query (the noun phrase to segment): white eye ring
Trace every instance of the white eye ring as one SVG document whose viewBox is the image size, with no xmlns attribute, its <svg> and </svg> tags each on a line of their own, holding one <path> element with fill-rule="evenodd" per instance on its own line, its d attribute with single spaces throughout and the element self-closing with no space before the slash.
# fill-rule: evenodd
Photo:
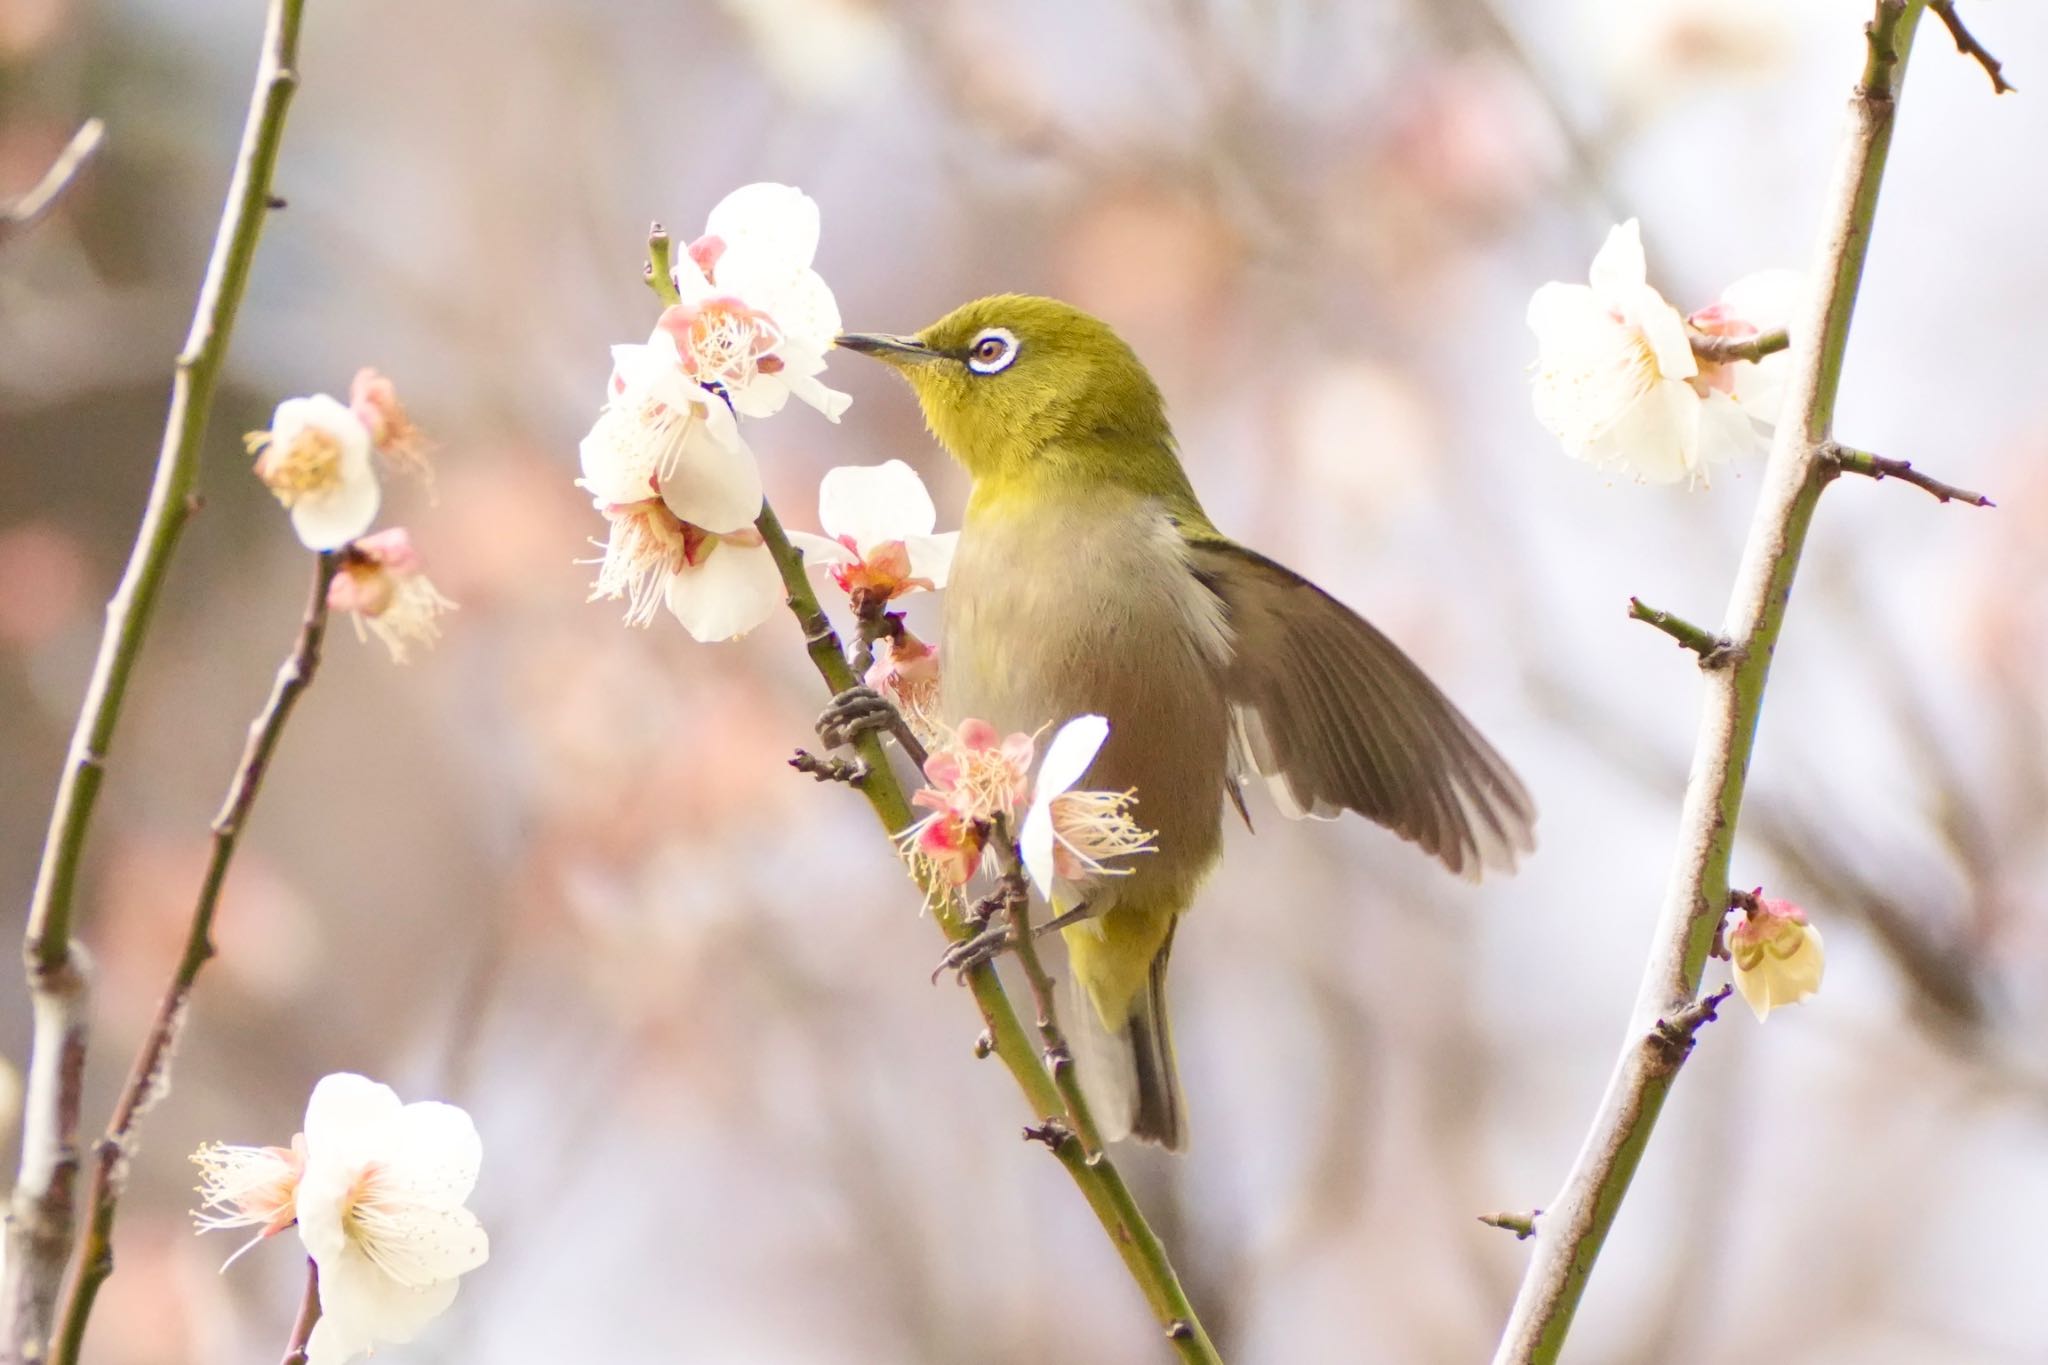
<svg viewBox="0 0 2048 1365">
<path fill-rule="evenodd" d="M 1019 350 L 1017 339 L 1009 330 L 1002 328 L 991 328 L 980 332 L 969 346 L 967 364 L 970 370 L 985 375 L 996 373 L 1008 367 L 1015 359 Z"/>
</svg>

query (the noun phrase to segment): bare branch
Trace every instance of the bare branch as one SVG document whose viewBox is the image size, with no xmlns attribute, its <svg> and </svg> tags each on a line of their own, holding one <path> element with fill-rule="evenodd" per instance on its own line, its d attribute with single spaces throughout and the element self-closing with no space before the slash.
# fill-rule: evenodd
<svg viewBox="0 0 2048 1365">
<path fill-rule="evenodd" d="M 1534 1251 L 1494 1358 L 1495 1365 L 1548 1365 L 1559 1357 L 1591 1272 L 1693 1037 L 1718 1000 L 1700 1001 L 1697 992 L 1727 900 L 1728 868 L 1769 671 L 1812 515 L 1831 474 L 1826 447 L 1894 123 L 1900 76 L 1921 7 L 1906 0 L 1878 0 L 1867 35 L 1866 67 L 1854 94 L 1813 277 L 1816 292 L 1800 321 L 1789 389 L 1728 607 L 1725 633 L 1738 654 L 1730 667 L 1711 672 L 1681 815 L 1677 855 L 1623 1048 L 1584 1142 L 1560 1191 L 1536 1229 Z"/>
<path fill-rule="evenodd" d="M 1711 335 L 1688 328 L 1688 338 L 1695 358 L 1703 363 L 1720 364 L 1742 361 L 1756 362 L 1789 348 L 1790 342 L 1789 332 L 1782 328 L 1742 338 Z"/>
<path fill-rule="evenodd" d="M 1944 503 L 1952 500 L 1979 507 L 1995 507 L 1995 503 L 1984 494 L 1947 483 L 1917 470 L 1907 461 L 1882 457 L 1831 442 L 1825 448 L 1825 457 L 1835 471 L 1858 474 L 1876 481 L 1891 477 L 1919 487 Z"/>
<path fill-rule="evenodd" d="M 96 117 L 87 119 L 68 142 L 36 185 L 0 208 L 0 244 L 26 231 L 42 219 L 77 181 L 99 150 L 104 140 L 104 123 Z"/>
<path fill-rule="evenodd" d="M 313 1330 L 323 1312 L 319 1293 L 317 1264 L 308 1256 L 307 1265 L 307 1281 L 299 1312 L 279 1365 L 307 1365 L 309 1357 L 308 1347 Z"/>
<path fill-rule="evenodd" d="M 119 586 L 107 609 L 106 623 L 55 798 L 24 935 L 32 992 L 77 974 L 72 937 L 72 912 L 79 865 L 119 714 L 183 525 L 196 504 L 199 457 L 228 343 L 266 216 L 286 112 L 297 86 L 296 55 L 304 0 L 271 0 L 254 90 L 225 206 L 187 340 L 176 362 L 170 405 L 147 506 Z M 34 1184 L 48 1172 L 30 1170 L 28 1157 L 50 1143 L 50 1133 L 28 1131 L 48 1116 L 24 1110 L 24 1163 L 8 1228 L 6 1266 L 0 1292 L 0 1352 L 13 1359 L 39 1359 L 45 1348 L 58 1277 L 35 1244 L 44 1235 L 70 1237 L 71 1208 L 52 1185 L 40 1191 L 51 1200 L 33 1219 L 22 1219 L 23 1203 L 39 1196 Z M 30 1071 L 58 1069 L 58 1058 L 84 1046 L 81 1001 L 71 1011 L 39 1010 L 31 1047 Z M 31 1287 L 22 1283 L 29 1276 L 47 1276 L 47 1284 Z"/>
<path fill-rule="evenodd" d="M 1638 598 L 1632 596 L 1629 601 L 1629 617 L 1649 624 L 1670 636 L 1680 645 L 1698 655 L 1701 668 L 1719 668 L 1735 662 L 1738 655 L 1731 642 L 1670 613 L 1649 607 Z"/>
</svg>

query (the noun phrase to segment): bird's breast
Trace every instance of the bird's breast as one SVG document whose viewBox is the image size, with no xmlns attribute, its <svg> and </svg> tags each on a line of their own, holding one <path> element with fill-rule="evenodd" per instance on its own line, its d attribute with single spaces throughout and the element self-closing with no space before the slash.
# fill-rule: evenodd
<svg viewBox="0 0 2048 1365">
<path fill-rule="evenodd" d="M 1220 603 L 1191 573 L 1179 534 L 1164 509 L 1151 499 L 1112 491 L 1046 504 L 1039 499 L 1027 515 L 999 503 L 969 514 L 947 590 L 941 660 L 945 711 L 950 719 L 984 718 L 1005 732 L 1058 725 L 1079 714 L 1098 713 L 1110 720 L 1110 736 L 1085 781 L 1090 788 L 1137 791 L 1137 819 L 1159 834 L 1160 853 L 1133 859 L 1129 890 L 1194 881 L 1215 859 L 1230 731 L 1221 680 L 1231 646 Z"/>
</svg>

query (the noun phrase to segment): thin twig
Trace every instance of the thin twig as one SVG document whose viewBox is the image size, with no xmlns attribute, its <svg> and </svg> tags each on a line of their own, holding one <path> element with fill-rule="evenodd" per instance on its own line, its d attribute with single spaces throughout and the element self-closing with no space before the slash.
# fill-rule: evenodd
<svg viewBox="0 0 2048 1365">
<path fill-rule="evenodd" d="M 1909 461 L 1887 458 L 1831 442 L 1825 448 L 1826 461 L 1837 471 L 1857 474 L 1875 480 L 1895 478 L 1920 488 L 1944 503 L 1952 500 L 1979 507 L 1995 507 L 1995 503 L 1984 494 L 1947 483 L 1915 469 Z"/>
<path fill-rule="evenodd" d="M 308 1346 L 314 1329 L 322 1313 L 322 1306 L 319 1292 L 317 1263 L 307 1257 L 307 1279 L 300 1309 L 279 1365 L 307 1365 L 309 1358 Z"/>
<path fill-rule="evenodd" d="M 1650 607 L 1633 595 L 1629 600 L 1629 617 L 1649 624 L 1673 638 L 1678 644 L 1698 655 L 1702 668 L 1721 667 L 1734 661 L 1736 654 L 1729 640 L 1716 635 L 1673 614 Z"/>
<path fill-rule="evenodd" d="M 1956 46 L 1958 53 L 1973 59 L 1984 69 L 1992 83 L 1994 94 L 2002 94 L 2015 89 L 2003 76 L 2001 62 L 1982 45 L 1965 25 L 1956 8 L 1955 0 L 1928 0 L 1928 6 L 1940 19 L 1947 29 Z"/>
<path fill-rule="evenodd" d="M 1755 362 L 1787 349 L 1790 344 L 1789 331 L 1782 328 L 1742 338 L 1711 335 L 1688 328 L 1688 339 L 1695 358 L 1702 363 L 1723 364 L 1741 361 Z"/>
<path fill-rule="evenodd" d="M 1030 915 L 1029 885 L 1019 850 L 1010 833 L 1008 821 L 998 819 L 992 834 L 1001 867 L 999 886 L 1015 952 L 1033 996 L 1045 1063 L 1061 1096 L 1072 1133 L 1081 1142 L 1083 1154 L 1092 1160 L 1103 1150 L 1102 1138 L 1080 1085 L 1073 1054 L 1058 1021 L 1055 982 L 1043 964 Z"/>
<path fill-rule="evenodd" d="M 1542 1209 L 1533 1209 L 1526 1213 L 1498 1212 L 1476 1216 L 1478 1221 L 1487 1226 L 1512 1232 L 1518 1240 L 1526 1240 L 1536 1235 L 1536 1221 L 1542 1213 Z"/>
<path fill-rule="evenodd" d="M 1791 383 L 1731 597 L 1723 633 L 1741 651 L 1733 666 L 1706 674 L 1707 695 L 1682 811 L 1677 855 L 1623 1049 L 1593 1122 L 1561 1190 L 1537 1227 L 1532 1256 L 1494 1359 L 1497 1365 L 1547 1365 L 1557 1359 L 1593 1268 L 1684 1057 L 1669 1031 L 1696 1017 L 1699 984 L 1726 904 L 1729 863 L 1767 678 L 1808 527 L 1830 473 L 1826 453 L 1846 345 L 1892 133 L 1902 68 L 1922 7 L 1911 0 L 1879 0 L 1867 34 L 1866 69 L 1849 105 L 1851 125 L 1843 144 L 1814 277 L 1817 292 L 1796 324 Z"/>
<path fill-rule="evenodd" d="M 26 231 L 42 219 L 77 181 L 102 145 L 105 131 L 103 122 L 95 116 L 82 124 L 35 186 L 0 208 L 0 244 Z"/>
<path fill-rule="evenodd" d="M 94 1148 L 85 1237 L 50 1356 L 55 1365 L 76 1365 L 98 1289 L 113 1272 L 112 1232 L 128 1164 L 135 1150 L 137 1122 L 167 1089 L 173 1052 L 198 972 L 215 953 L 211 930 L 229 866 L 288 718 L 318 670 L 328 615 L 328 589 L 342 561 L 342 551 L 317 555 L 311 591 L 292 650 L 279 667 L 265 705 L 250 725 L 243 751 L 212 827 L 211 851 L 190 918 L 184 949 L 115 1105 L 105 1133 Z"/>
<path fill-rule="evenodd" d="M 83 975 L 72 939 L 72 915 L 78 869 L 119 713 L 181 531 L 195 504 L 200 452 L 231 332 L 265 218 L 286 111 L 297 85 L 296 54 L 304 0 L 271 0 L 255 88 L 222 217 L 186 344 L 176 361 L 172 394 L 148 503 L 119 586 L 108 605 L 105 628 L 54 802 L 24 937 L 30 992 L 38 1002 L 30 1072 L 57 1074 L 60 1057 L 83 1047 Z M 62 1167 L 29 1160 L 40 1153 L 63 1152 L 74 1135 L 48 1128 L 53 1111 L 24 1108 L 23 1162 L 8 1221 L 4 1278 L 0 1284 L 0 1358 L 40 1359 L 71 1233 L 71 1210 Z M 73 990 L 79 995 L 68 1011 L 43 1007 L 42 999 Z"/>
</svg>

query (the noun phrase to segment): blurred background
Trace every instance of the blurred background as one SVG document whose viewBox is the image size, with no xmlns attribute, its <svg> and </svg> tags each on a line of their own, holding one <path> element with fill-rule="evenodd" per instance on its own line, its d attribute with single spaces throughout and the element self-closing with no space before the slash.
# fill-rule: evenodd
<svg viewBox="0 0 2048 1365">
<path fill-rule="evenodd" d="M 1751 270 L 1807 260 L 1869 7 L 1840 0 L 913 3 L 909 0 L 736 0 L 699 4 L 313 3 L 278 188 L 207 447 L 205 489 L 131 697 L 89 852 L 84 931 L 101 969 L 88 1124 L 100 1123 L 183 935 L 208 821 L 296 619 L 311 566 L 240 450 L 276 400 L 384 368 L 440 445 L 438 499 L 400 483 L 387 496 L 460 609 L 439 648 L 401 669 L 339 627 L 244 842 L 169 1098 L 149 1118 L 88 1358 L 116 1365 L 274 1359 L 299 1296 L 300 1261 L 281 1243 L 215 1274 L 231 1244 L 191 1234 L 192 1147 L 288 1140 L 317 1077 L 350 1069 L 471 1108 L 487 1142 L 478 1207 L 496 1247 L 449 1317 L 391 1361 L 1124 1362 L 1166 1358 L 1138 1296 L 1058 1166 L 1016 1139 L 1026 1115 L 1006 1074 L 969 1054 L 979 1023 L 961 990 L 925 982 L 941 943 L 859 799 L 787 770 L 823 698 L 787 620 L 717 648 L 584 602 L 596 518 L 570 480 L 617 341 L 641 340 L 657 310 L 639 278 L 648 219 L 689 236 L 727 189 L 758 178 L 801 184 L 823 207 L 821 267 L 851 328 L 908 330 L 981 292 L 1051 291 L 1112 320 L 1160 379 L 1214 519 L 1357 605 L 1417 656 L 1517 763 L 1543 808 L 1540 851 L 1517 877 L 1470 888 L 1362 821 L 1295 827 L 1260 801 L 1178 945 L 1175 1014 L 1195 1140 L 1185 1159 L 1128 1159 L 1223 1352 L 1236 1362 L 1475 1361 L 1491 1350 L 1525 1253 L 1474 1215 L 1546 1204 L 1575 1152 L 1621 1038 L 1667 868 L 1700 689 L 1684 654 L 1623 614 L 1627 596 L 1717 622 L 1758 482 L 1751 467 L 1692 492 L 1620 484 L 1563 456 L 1530 415 L 1524 303 L 1543 279 L 1579 280 L 1611 222 L 1641 214 L 1655 282 L 1684 310 Z M 1775 672 L 1733 876 L 1808 905 L 1832 956 L 1824 994 L 1762 1028 L 1738 1006 L 1710 1029 L 1676 1093 L 1579 1316 L 1575 1362 L 1999 1362 L 2048 1360 L 2048 737 L 2040 669 L 2048 660 L 2048 395 L 2034 338 L 2048 300 L 2048 17 L 2037 6 L 1965 6 L 2023 92 L 1998 99 L 1930 22 L 1915 54 L 1839 413 L 1841 438 L 1992 493 L 1997 511 L 1942 507 L 1908 486 L 1844 480 L 1824 500 Z M 0 902 L 24 907 L 62 751 L 142 495 L 246 103 L 262 22 L 258 0 L 0 0 L 0 195 L 27 188 L 85 116 L 106 119 L 105 151 L 53 217 L 0 252 Z M 847 360 L 828 377 L 856 399 L 839 428 L 800 407 L 749 430 L 786 523 L 814 527 L 816 479 L 831 464 L 910 459 L 954 526 L 965 487 L 888 373 Z M 0 972 L 0 1054 L 22 1063 L 28 1014 L 15 975 Z"/>
</svg>

